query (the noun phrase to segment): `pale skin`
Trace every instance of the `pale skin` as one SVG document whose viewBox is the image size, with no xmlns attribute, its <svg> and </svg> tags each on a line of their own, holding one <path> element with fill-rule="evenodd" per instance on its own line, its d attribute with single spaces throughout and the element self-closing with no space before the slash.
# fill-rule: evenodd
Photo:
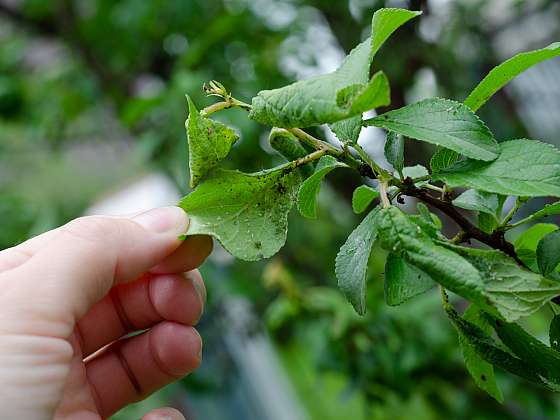
<svg viewBox="0 0 560 420">
<path fill-rule="evenodd" d="M 193 236 L 182 242 L 177 237 L 188 230 L 188 217 L 180 208 L 166 207 L 127 217 L 108 217 L 96 216 L 81 218 L 0 253 L 0 419 L 51 420 L 94 420 L 107 418 L 124 406 L 139 400 L 196 369 L 201 362 L 202 342 L 194 327 L 202 313 L 206 292 L 197 268 L 211 252 L 212 242 L 208 236 Z M 144 420 L 177 420 L 185 418 L 175 409 L 163 408 L 146 413 Z M 127 333 L 148 330 L 139 335 L 126 338 Z"/>
</svg>

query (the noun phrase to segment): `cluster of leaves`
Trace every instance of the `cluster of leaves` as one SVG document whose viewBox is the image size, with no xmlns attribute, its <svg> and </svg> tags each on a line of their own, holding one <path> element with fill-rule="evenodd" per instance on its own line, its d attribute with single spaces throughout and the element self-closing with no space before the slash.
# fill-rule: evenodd
<svg viewBox="0 0 560 420">
<path fill-rule="evenodd" d="M 373 15 L 371 36 L 352 51 L 336 71 L 272 90 L 260 91 L 250 105 L 233 98 L 220 83 L 212 82 L 206 91 L 224 100 L 199 112 L 189 98 L 189 118 L 186 124 L 190 156 L 190 183 L 197 188 L 179 203 L 192 217 L 188 235 L 212 234 L 233 255 L 246 261 L 272 257 L 286 241 L 288 215 L 295 201 L 302 216 L 316 218 L 317 198 L 323 178 L 338 167 L 357 171 L 367 179 L 377 179 L 377 190 L 368 181 L 354 191 L 352 206 L 356 213 L 365 212 L 376 199 L 381 199 L 348 238 L 336 258 L 336 274 L 341 290 L 359 314 L 365 314 L 366 276 L 369 257 L 375 240 L 388 252 L 385 269 L 385 297 L 388 305 L 399 305 L 439 284 L 442 288 L 444 308 L 458 332 L 467 368 L 477 384 L 500 402 L 503 398 L 492 369 L 496 366 L 554 391 L 560 388 L 559 317 L 551 325 L 551 347 L 546 346 L 514 323 L 532 314 L 548 303 L 556 310 L 552 300 L 560 295 L 560 235 L 555 224 L 537 224 L 525 232 L 513 245 L 505 239 L 506 231 L 546 216 L 560 214 L 560 202 L 553 203 L 522 220 L 511 222 L 518 208 L 532 197 L 560 197 L 560 151 L 548 144 L 528 139 L 498 141 L 475 112 L 511 79 L 537 63 L 560 55 L 560 43 L 514 56 L 492 70 L 463 102 L 433 97 L 363 121 L 362 113 L 389 104 L 390 89 L 387 77 L 380 70 L 370 78 L 370 70 L 376 53 L 395 30 L 421 13 L 402 9 L 380 9 Z M 249 111 L 249 118 L 272 127 L 269 144 L 289 161 L 275 168 L 250 174 L 218 167 L 238 137 L 234 130 L 209 118 L 213 112 L 236 106 Z M 387 131 L 385 156 L 395 169 L 394 174 L 379 166 L 357 143 L 363 126 L 376 126 Z M 442 222 L 420 201 L 417 214 L 407 214 L 392 203 L 401 201 L 401 196 L 412 196 L 442 211 L 456 221 L 461 229 L 451 241 L 441 233 Z M 404 167 L 405 139 L 419 140 L 438 146 L 428 169 L 421 166 Z M 344 145 L 341 149 L 314 137 L 301 129 L 326 124 Z M 472 303 L 461 317 L 447 301 L 446 289 Z M 508 196 L 516 197 L 514 207 L 502 218 L 504 204 Z M 472 222 L 457 209 L 472 211 L 479 217 L 477 223 Z M 480 249 L 460 245 L 473 239 L 487 246 Z M 467 189 L 458 196 L 454 188 Z M 493 329 L 500 341 L 491 335 Z"/>
</svg>

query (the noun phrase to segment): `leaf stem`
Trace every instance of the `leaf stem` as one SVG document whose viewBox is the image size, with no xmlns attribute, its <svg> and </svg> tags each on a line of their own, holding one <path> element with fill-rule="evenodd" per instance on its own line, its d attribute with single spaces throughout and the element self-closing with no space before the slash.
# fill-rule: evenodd
<svg viewBox="0 0 560 420">
<path fill-rule="evenodd" d="M 383 208 L 387 208 L 391 206 L 391 204 L 388 198 L 387 193 L 387 181 L 381 180 L 379 182 L 379 189 L 382 206 Z"/>
<path fill-rule="evenodd" d="M 380 180 L 383 179 L 387 181 L 392 180 L 394 177 L 387 171 L 379 166 L 365 151 L 357 142 L 351 145 L 357 152 L 361 159 L 368 164 L 373 171 Z"/>
<path fill-rule="evenodd" d="M 327 150 L 323 149 L 319 149 L 307 155 L 297 159 L 293 162 L 294 167 L 296 168 L 304 165 L 308 163 L 319 159 L 323 156 L 327 154 Z"/>
<path fill-rule="evenodd" d="M 521 199 L 521 197 L 517 197 L 515 203 L 499 225 L 499 228 L 504 229 L 505 227 L 506 229 L 509 222 L 513 217 L 520 207 L 526 200 Z"/>
</svg>

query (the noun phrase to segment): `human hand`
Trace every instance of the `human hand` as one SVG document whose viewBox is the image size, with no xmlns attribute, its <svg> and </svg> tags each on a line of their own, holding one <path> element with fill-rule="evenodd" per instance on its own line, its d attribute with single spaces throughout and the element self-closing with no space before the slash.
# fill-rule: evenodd
<svg viewBox="0 0 560 420">
<path fill-rule="evenodd" d="M 15 247 L 0 252 L 0 419 L 48 419 L 90 420 L 108 417 L 125 405 L 143 398 L 160 388 L 197 368 L 201 359 L 201 338 L 193 327 L 201 315 L 206 292 L 200 275 L 196 269 L 211 252 L 212 240 L 205 236 L 191 236 L 182 243 L 177 237 L 188 229 L 188 219 L 184 211 L 176 207 L 167 207 L 153 210 L 130 217 L 93 216 L 77 219 L 64 226 L 34 238 Z M 161 409 L 150 412 L 143 419 L 183 419 L 175 410 Z M 150 329 L 139 335 L 123 338 L 127 333 Z"/>
</svg>

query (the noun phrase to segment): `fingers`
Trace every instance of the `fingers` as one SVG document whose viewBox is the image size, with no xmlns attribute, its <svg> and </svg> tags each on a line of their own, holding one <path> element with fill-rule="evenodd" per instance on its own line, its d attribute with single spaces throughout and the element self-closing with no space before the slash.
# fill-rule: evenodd
<svg viewBox="0 0 560 420">
<path fill-rule="evenodd" d="M 161 262 L 150 270 L 151 273 L 162 274 L 186 272 L 199 267 L 212 251 L 213 244 L 211 236 L 200 235 L 188 236 L 181 245 Z"/>
<path fill-rule="evenodd" d="M 57 316 L 69 330 L 48 332 L 54 335 L 64 334 L 69 335 L 75 321 L 83 316 L 90 307 L 108 293 L 113 285 L 135 279 L 160 262 L 181 244 L 177 236 L 187 231 L 188 219 L 184 211 L 176 207 L 165 207 L 145 212 L 130 219 L 124 218 L 95 216 L 77 219 L 62 228 L 49 242 L 47 246 L 37 251 L 28 262 L 10 272 L 10 278 L 14 278 L 17 283 L 16 292 L 24 292 L 28 300 L 45 302 L 57 302 L 57 306 L 41 305 L 36 310 L 42 309 L 48 313 L 35 313 L 34 316 Z"/>
<path fill-rule="evenodd" d="M 81 348 L 85 358 L 102 347 L 118 339 L 128 333 L 149 328 L 165 320 L 188 325 L 195 325 L 202 314 L 205 297 L 204 284 L 199 272 L 195 270 L 184 274 L 162 275 L 148 275 L 135 282 L 120 285 L 114 288 L 109 295 L 93 306 L 89 312 L 79 321 L 76 328 L 81 340 Z"/>
<path fill-rule="evenodd" d="M 150 411 L 150 412 L 143 416 L 141 420 L 185 420 L 185 417 L 177 410 L 173 408 L 166 407 Z"/>
<path fill-rule="evenodd" d="M 90 361 L 86 365 L 87 376 L 99 411 L 103 418 L 108 417 L 125 405 L 144 398 L 158 389 L 178 379 L 197 368 L 200 364 L 202 345 L 200 337 L 194 328 L 171 322 L 162 322 L 143 334 L 120 341 L 110 346 L 104 353 Z"/>
</svg>

